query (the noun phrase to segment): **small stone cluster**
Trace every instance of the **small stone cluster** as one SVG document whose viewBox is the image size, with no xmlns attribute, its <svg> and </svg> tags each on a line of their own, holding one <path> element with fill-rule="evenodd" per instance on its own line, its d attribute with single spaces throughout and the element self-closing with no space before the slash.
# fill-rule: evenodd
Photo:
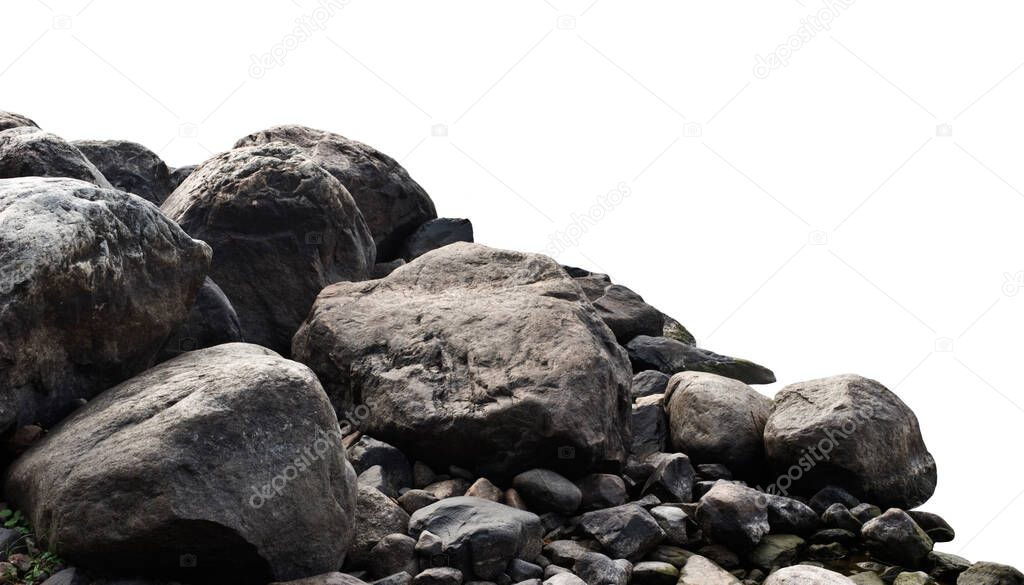
<svg viewBox="0 0 1024 585">
<path fill-rule="evenodd" d="M 546 256 L 476 245 L 470 220 L 438 217 L 430 197 L 393 158 L 344 136 L 297 125 L 253 133 L 200 165 L 173 170 L 142 145 L 117 140 L 67 142 L 20 115 L 0 112 L 0 438 L 4 443 L 0 583 L 291 583 L 297 585 L 628 585 L 929 585 L 1021 585 L 1024 575 L 1009 566 L 966 560 L 933 548 L 955 536 L 941 516 L 916 509 L 934 493 L 938 474 L 912 411 L 880 382 L 845 374 L 792 384 L 770 399 L 748 385 L 775 382 L 771 369 L 702 348 L 686 328 L 607 276 L 559 264 Z"/>
</svg>

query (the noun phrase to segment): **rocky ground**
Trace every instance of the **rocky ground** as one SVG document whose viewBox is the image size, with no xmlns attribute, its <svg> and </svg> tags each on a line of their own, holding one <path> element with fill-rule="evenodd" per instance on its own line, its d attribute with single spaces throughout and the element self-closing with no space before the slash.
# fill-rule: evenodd
<svg viewBox="0 0 1024 585">
<path fill-rule="evenodd" d="M 561 265 L 548 257 L 475 245 L 470 220 L 438 217 L 430 197 L 394 159 L 344 136 L 294 125 L 258 131 L 200 165 L 172 170 L 142 145 L 116 140 L 67 142 L 20 115 L 0 112 L 0 419 L 6 504 L 0 505 L 0 583 L 290 583 L 308 585 L 456 585 L 474 583 L 549 585 L 852 585 L 1021 585 L 1024 575 L 1010 566 L 970 561 L 933 549 L 955 533 L 940 516 L 917 509 L 934 493 L 938 475 L 912 411 L 881 383 L 853 374 L 793 383 L 770 399 L 748 386 L 776 381 L 769 368 L 700 348 L 686 328 L 607 276 Z"/>
</svg>

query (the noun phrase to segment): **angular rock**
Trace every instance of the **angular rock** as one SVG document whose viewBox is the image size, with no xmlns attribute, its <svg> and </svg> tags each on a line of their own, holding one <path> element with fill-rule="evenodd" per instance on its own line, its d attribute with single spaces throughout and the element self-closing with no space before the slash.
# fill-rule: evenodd
<svg viewBox="0 0 1024 585">
<path fill-rule="evenodd" d="M 638 335 L 626 345 L 634 371 L 655 370 L 671 375 L 684 371 L 706 372 L 732 378 L 748 384 L 765 384 L 775 382 L 775 377 L 771 370 L 749 361 L 721 355 L 665 337 Z"/>
<path fill-rule="evenodd" d="M 674 506 L 656 506 L 649 511 L 666 535 L 665 542 L 672 545 L 685 546 L 694 544 L 696 528 L 686 512 Z"/>
<path fill-rule="evenodd" d="M 592 474 L 583 478 L 576 484 L 581 493 L 580 508 L 584 510 L 589 510 L 613 507 L 626 503 L 628 495 L 625 484 L 621 477 L 609 474 Z"/>
<path fill-rule="evenodd" d="M 1024 584 L 1024 574 L 1010 566 L 988 562 L 978 562 L 960 574 L 957 580 L 957 585 L 1019 585 Z"/>
<path fill-rule="evenodd" d="M 665 534 L 650 513 L 639 505 L 631 503 L 615 507 L 585 513 L 580 519 L 579 526 L 584 532 L 600 542 L 604 550 L 617 559 L 638 560 L 664 540 Z"/>
<path fill-rule="evenodd" d="M 390 157 L 369 146 L 337 134 L 296 125 L 284 125 L 254 133 L 241 139 L 235 144 L 236 148 L 280 141 L 300 147 L 306 154 L 340 181 L 352 195 L 363 215 L 376 243 L 379 261 L 387 261 L 397 257 L 401 245 L 405 238 L 423 223 L 436 218 L 436 211 L 433 203 L 425 191 L 414 181 L 400 164 Z"/>
<path fill-rule="evenodd" d="M 839 573 L 819 567 L 808 565 L 796 565 L 781 569 L 773 573 L 764 581 L 764 585 L 854 585 L 853 581 Z"/>
<path fill-rule="evenodd" d="M 663 501 L 684 503 L 693 501 L 693 487 L 695 479 L 695 473 L 688 457 L 681 453 L 655 453 L 647 458 L 647 462 L 653 465 L 654 469 L 644 485 L 641 493 L 646 494 L 651 493 Z"/>
<path fill-rule="evenodd" d="M 421 225 L 405 239 L 401 251 L 401 257 L 406 261 L 410 261 L 432 250 L 457 242 L 474 242 L 472 223 L 467 219 L 439 218 L 427 221 Z"/>
<path fill-rule="evenodd" d="M 18 427 L 39 422 L 48 427 L 68 413 L 80 399 L 87 399 L 149 367 L 167 337 L 185 319 L 210 263 L 210 247 L 190 237 L 149 203 L 127 194 L 73 179 L 31 178 L 0 180 L 0 366 L 0 436 Z"/>
<path fill-rule="evenodd" d="M 582 555 L 592 551 L 576 541 L 570 540 L 555 540 L 544 545 L 543 549 L 543 553 L 550 561 L 556 565 L 564 567 L 572 567 L 575 563 Z"/>
<path fill-rule="evenodd" d="M 926 573 L 921 571 L 915 572 L 905 572 L 899 573 L 893 583 L 893 585 L 936 585 L 935 581 Z"/>
<path fill-rule="evenodd" d="M 826 527 L 843 529 L 853 532 L 859 532 L 862 524 L 843 504 L 837 503 L 829 507 L 822 515 L 822 522 Z"/>
<path fill-rule="evenodd" d="M 37 177 L 69 178 L 82 180 L 102 188 L 113 189 L 112 185 L 79 149 L 57 136 L 34 127 L 22 126 L 0 131 L 0 178 Z"/>
<path fill-rule="evenodd" d="M 911 510 L 907 512 L 911 517 L 929 536 L 935 542 L 949 542 L 955 539 L 955 532 L 951 525 L 940 516 L 936 514 L 917 510 Z"/>
<path fill-rule="evenodd" d="M 964 558 L 956 555 L 933 550 L 928 556 L 929 573 L 936 581 L 955 583 L 960 574 L 966 570 L 971 566 L 971 562 Z"/>
<path fill-rule="evenodd" d="M 850 508 L 851 514 L 859 521 L 863 524 L 869 520 L 878 516 L 882 513 L 881 509 L 871 504 L 863 503 Z"/>
<path fill-rule="evenodd" d="M 767 498 L 761 492 L 733 483 L 719 480 L 710 491 L 701 498 L 695 514 L 705 537 L 738 552 L 743 553 L 753 550 L 770 529 L 768 518 Z"/>
<path fill-rule="evenodd" d="M 794 486 L 806 494 L 831 484 L 842 486 L 861 499 L 886 507 L 914 508 L 927 500 L 934 491 L 937 479 L 935 462 L 925 446 L 916 416 L 898 397 L 876 381 L 854 375 L 843 375 L 788 385 L 776 395 L 774 409 L 766 425 L 764 437 L 767 456 L 777 471 L 785 471 L 816 450 L 828 463 L 813 465 Z"/>
<path fill-rule="evenodd" d="M 12 112 L 0 111 L 0 132 L 11 128 L 26 127 L 38 128 L 38 125 L 30 119 L 24 116 Z"/>
<path fill-rule="evenodd" d="M 865 523 L 861 529 L 861 536 L 869 552 L 878 559 L 891 562 L 910 569 L 923 568 L 934 543 L 904 510 L 893 508 L 888 510 L 880 516 Z"/>
<path fill-rule="evenodd" d="M 633 378 L 631 390 L 631 395 L 634 400 L 646 396 L 665 393 L 670 378 L 668 375 L 656 370 L 646 370 L 636 374 Z"/>
<path fill-rule="evenodd" d="M 365 280 L 374 264 L 374 251 L 368 229 L 350 195 L 339 182 L 294 147 L 282 143 L 234 150 L 216 156 L 202 164 L 162 205 L 163 212 L 194 237 L 209 243 L 215 256 L 210 274 L 231 300 L 240 320 L 244 339 L 287 355 L 291 351 L 291 338 L 307 314 L 317 294 L 329 284 L 343 280 Z"/>
<path fill-rule="evenodd" d="M 662 405 L 656 404 L 635 404 L 632 409 L 631 420 L 633 436 L 630 452 L 638 456 L 645 457 L 651 454 L 665 450 L 668 436 L 668 418 Z"/>
<path fill-rule="evenodd" d="M 702 555 L 691 555 L 680 571 L 678 585 L 740 585 L 740 581 L 733 575 Z"/>
<path fill-rule="evenodd" d="M 555 512 L 565 515 L 571 515 L 579 508 L 582 497 L 581 491 L 569 480 L 557 473 L 544 469 L 533 469 L 516 475 L 513 479 L 513 486 L 531 508 L 541 512 Z"/>
<path fill-rule="evenodd" d="M 11 467 L 5 488 L 8 499 L 26 513 L 39 538 L 76 566 L 120 573 L 258 582 L 302 578 L 340 567 L 352 537 L 355 508 L 355 477 L 340 440 L 336 416 L 313 373 L 303 365 L 283 359 L 266 348 L 243 344 L 228 344 L 190 353 L 168 361 L 101 394 L 67 418 Z M 195 560 L 184 567 L 183 554 Z"/>
<path fill-rule="evenodd" d="M 416 489 L 411 489 L 402 494 L 397 500 L 399 504 L 404 510 L 410 514 L 439 500 L 436 496 L 424 490 Z"/>
<path fill-rule="evenodd" d="M 464 578 L 463 573 L 457 569 L 449 567 L 433 567 L 423 571 L 414 577 L 412 583 L 415 585 L 462 585 Z"/>
<path fill-rule="evenodd" d="M 363 403 L 370 414 L 360 423 L 365 431 L 430 464 L 463 466 L 497 480 L 537 466 L 574 476 L 600 466 L 617 467 L 625 460 L 628 432 L 630 371 L 625 355 L 561 267 L 545 256 L 498 250 L 474 244 L 456 243 L 426 254 L 380 280 L 363 283 L 340 283 L 324 289 L 294 341 L 295 356 L 316 370 L 339 410 Z M 551 323 L 559 323 L 558 335 L 551 335 Z"/>
<path fill-rule="evenodd" d="M 574 565 L 573 572 L 588 584 L 619 585 L 628 585 L 631 575 L 620 565 L 607 556 L 596 552 L 587 552 L 580 557 Z"/>
<path fill-rule="evenodd" d="M 819 526 L 820 520 L 819 515 L 811 508 L 798 500 L 773 494 L 764 494 L 767 506 L 769 524 L 773 533 L 805 535 L 811 533 Z"/>
<path fill-rule="evenodd" d="M 415 555 L 416 540 L 404 534 L 389 534 L 378 540 L 371 550 L 368 560 L 368 567 L 371 574 L 379 578 L 386 577 L 401 572 L 414 576 L 418 571 Z"/>
<path fill-rule="evenodd" d="M 480 478 L 468 488 L 465 494 L 467 496 L 481 498 L 500 503 L 503 501 L 504 492 L 486 478 Z"/>
<path fill-rule="evenodd" d="M 541 552 L 543 527 L 536 515 L 483 499 L 463 496 L 446 499 L 416 511 L 410 519 L 409 534 L 415 537 L 425 530 L 436 535 L 441 539 L 443 552 L 447 557 L 450 565 L 459 569 L 468 575 L 474 575 L 483 579 L 492 579 L 503 573 L 512 559 L 532 560 Z"/>
<path fill-rule="evenodd" d="M 220 287 L 207 276 L 196 294 L 195 300 L 185 322 L 178 327 L 166 341 L 156 361 L 161 362 L 174 357 L 184 352 L 211 347 L 222 344 L 244 341 L 237 313 Z"/>
<path fill-rule="evenodd" d="M 687 328 L 671 317 L 663 314 L 664 325 L 661 336 L 679 341 L 685 344 L 693 346 L 698 346 L 695 338 Z"/>
<path fill-rule="evenodd" d="M 609 285 L 604 290 L 602 295 L 594 300 L 593 304 L 598 314 L 613 332 L 619 343 L 624 345 L 639 335 L 656 336 L 661 335 L 664 324 L 664 318 L 658 310 L 644 302 L 642 297 L 625 286 L 617 285 Z"/>
<path fill-rule="evenodd" d="M 455 478 L 451 479 L 445 479 L 434 483 L 425 487 L 423 490 L 433 495 L 438 499 L 442 499 L 464 495 L 470 486 L 469 482 L 461 478 Z"/>
<path fill-rule="evenodd" d="M 115 188 L 137 195 L 157 205 L 161 204 L 173 189 L 168 167 L 158 155 L 141 144 L 123 140 L 81 140 L 72 142 Z"/>
<path fill-rule="evenodd" d="M 701 372 L 681 372 L 671 377 L 666 394 L 666 400 L 671 442 L 674 449 L 683 452 L 699 463 L 721 463 L 732 471 L 744 475 L 754 473 L 762 467 L 764 458 L 763 437 L 764 426 L 771 411 L 772 401 L 743 383 L 733 379 Z"/>
</svg>

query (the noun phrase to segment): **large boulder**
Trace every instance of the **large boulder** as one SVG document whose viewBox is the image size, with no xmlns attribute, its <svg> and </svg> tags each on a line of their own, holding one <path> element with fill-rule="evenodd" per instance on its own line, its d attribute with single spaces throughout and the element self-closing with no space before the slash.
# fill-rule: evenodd
<svg viewBox="0 0 1024 585">
<path fill-rule="evenodd" d="M 422 224 L 437 217 L 433 202 L 423 189 L 397 161 L 370 146 L 333 133 L 297 125 L 283 125 L 247 135 L 236 143 L 236 148 L 280 141 L 297 146 L 342 183 L 353 196 L 367 223 L 377 246 L 379 261 L 391 260 L 398 256 L 402 244 L 406 237 Z"/>
<path fill-rule="evenodd" d="M 661 312 L 646 303 L 641 296 L 625 286 L 612 284 L 606 287 L 601 296 L 592 301 L 599 315 L 615 334 L 619 343 L 624 345 L 639 335 L 656 336 L 661 335 L 664 327 L 664 317 Z"/>
<path fill-rule="evenodd" d="M 771 411 L 772 401 L 738 380 L 701 372 L 681 372 L 671 377 L 666 394 L 666 410 L 668 414 L 671 443 L 674 449 L 686 453 L 696 463 L 717 463 L 725 465 L 732 472 L 741 475 L 753 474 L 762 467 L 764 460 L 763 436 L 764 426 Z"/>
<path fill-rule="evenodd" d="M 169 169 L 162 159 L 155 153 L 141 144 L 123 140 L 81 140 L 72 142 L 115 188 L 140 196 L 158 205 L 163 202 L 172 190 Z"/>
<path fill-rule="evenodd" d="M 727 481 L 720 480 L 702 497 L 696 511 L 696 517 L 705 537 L 734 551 L 743 553 L 752 551 L 770 529 L 766 495 L 751 488 Z"/>
<path fill-rule="evenodd" d="M 186 320 L 168 339 L 156 361 L 163 361 L 175 357 L 181 353 L 228 343 L 244 341 L 237 314 L 227 297 L 216 283 L 207 276 L 200 288 Z"/>
<path fill-rule="evenodd" d="M 11 466 L 5 487 L 8 500 L 25 512 L 36 533 L 50 549 L 72 564 L 101 571 L 238 582 L 263 582 L 307 577 L 338 569 L 352 538 L 356 478 L 342 447 L 336 415 L 313 372 L 262 347 L 244 344 L 228 344 L 182 355 L 104 392 L 60 424 Z"/>
<path fill-rule="evenodd" d="M 17 426 L 36 423 L 51 425 L 68 413 L 77 400 L 90 397 L 146 369 L 172 331 L 185 319 L 209 266 L 211 251 L 204 243 L 192 239 L 173 222 L 164 217 L 156 207 L 138 197 L 75 179 L 31 178 L 0 180 L 0 435 Z"/>
<path fill-rule="evenodd" d="M 364 403 L 367 416 L 358 423 L 368 434 L 392 444 L 411 456 L 444 469 L 449 463 L 472 469 L 495 480 L 538 466 L 574 476 L 597 466 L 618 467 L 624 460 L 629 439 L 631 373 L 625 354 L 570 277 L 555 262 L 545 256 L 498 250 L 475 244 L 456 243 L 431 252 L 376 281 L 337 284 L 324 289 L 294 340 L 293 355 L 316 371 L 339 410 L 347 410 Z"/>
<path fill-rule="evenodd" d="M 104 188 L 112 188 L 111 184 L 93 164 L 76 147 L 55 135 L 31 126 L 22 126 L 0 131 L 0 178 L 35 177 L 58 177 L 79 179 Z"/>
<path fill-rule="evenodd" d="M 24 127 L 29 127 L 38 128 L 38 125 L 32 120 L 22 115 L 12 112 L 0 111 L 0 131 L 6 130 L 11 128 Z"/>
<path fill-rule="evenodd" d="M 924 566 L 934 543 L 924 530 L 903 510 L 892 508 L 881 515 L 870 520 L 861 527 L 860 533 L 866 547 L 872 555 L 882 560 L 888 561 L 906 568 L 917 569 Z"/>
<path fill-rule="evenodd" d="M 685 371 L 706 372 L 735 379 L 748 384 L 768 384 L 776 381 L 774 374 L 771 370 L 748 360 L 721 355 L 668 337 L 638 335 L 626 344 L 634 371 L 656 370 L 669 375 Z"/>
<path fill-rule="evenodd" d="M 446 563 L 468 575 L 472 575 L 485 580 L 493 580 L 504 572 L 513 558 L 532 562 L 540 553 L 543 545 L 543 527 L 539 517 L 534 514 L 480 498 L 461 496 L 445 499 L 420 509 L 410 517 L 409 535 L 417 539 L 425 530 L 440 539 L 440 552 Z"/>
<path fill-rule="evenodd" d="M 977 562 L 961 573 L 956 581 L 957 585 L 1024 585 L 1024 574 L 1013 567 L 991 562 Z"/>
<path fill-rule="evenodd" d="M 358 485 L 353 538 L 348 555 L 348 563 L 353 566 L 364 566 L 372 560 L 371 550 L 386 536 L 397 533 L 402 534 L 407 532 L 410 519 L 408 513 L 401 508 L 398 503 L 374 487 Z"/>
<path fill-rule="evenodd" d="M 211 244 L 215 255 L 210 275 L 225 292 L 237 312 L 245 339 L 287 355 L 291 349 L 291 339 L 322 288 L 337 281 L 366 279 L 375 262 L 371 236 L 351 196 L 339 182 L 294 146 L 278 143 L 232 150 L 210 159 L 185 180 L 164 203 L 161 209 L 193 236 Z"/>
<path fill-rule="evenodd" d="M 828 485 L 842 486 L 862 500 L 884 507 L 913 508 L 925 502 L 935 490 L 937 477 L 935 461 L 925 446 L 916 416 L 897 396 L 876 381 L 854 375 L 843 375 L 788 385 L 776 395 L 774 408 L 766 424 L 764 438 L 767 458 L 779 473 L 789 473 L 796 491 L 809 495 Z M 794 478 L 789 470 L 803 459 L 809 459 L 809 452 L 813 457 L 812 465 Z"/>
</svg>

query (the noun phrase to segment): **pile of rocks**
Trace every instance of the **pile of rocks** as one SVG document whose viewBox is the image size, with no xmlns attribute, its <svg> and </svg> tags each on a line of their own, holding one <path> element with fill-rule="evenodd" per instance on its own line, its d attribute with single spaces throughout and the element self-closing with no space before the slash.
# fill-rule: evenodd
<svg viewBox="0 0 1024 585">
<path fill-rule="evenodd" d="M 1020 585 L 1024 577 L 1010 566 L 970 562 L 932 548 L 955 534 L 942 517 L 915 509 L 933 494 L 938 476 L 914 415 L 898 397 L 874 380 L 848 375 L 791 384 L 771 400 L 747 385 L 776 381 L 767 367 L 700 348 L 686 328 L 607 276 L 561 265 L 542 255 L 494 249 L 474 243 L 471 222 L 437 216 L 432 200 L 396 161 L 370 147 L 330 132 L 290 125 L 257 132 L 199 166 L 172 170 L 141 145 L 120 141 L 66 142 L 20 115 L 0 113 L 0 435 L 5 441 L 5 517 L 19 529 L 0 529 L 0 581 L 55 584 L 110 583 L 133 577 L 153 582 L 425 585 L 475 583 L 548 585 L 861 584 Z"/>
</svg>

